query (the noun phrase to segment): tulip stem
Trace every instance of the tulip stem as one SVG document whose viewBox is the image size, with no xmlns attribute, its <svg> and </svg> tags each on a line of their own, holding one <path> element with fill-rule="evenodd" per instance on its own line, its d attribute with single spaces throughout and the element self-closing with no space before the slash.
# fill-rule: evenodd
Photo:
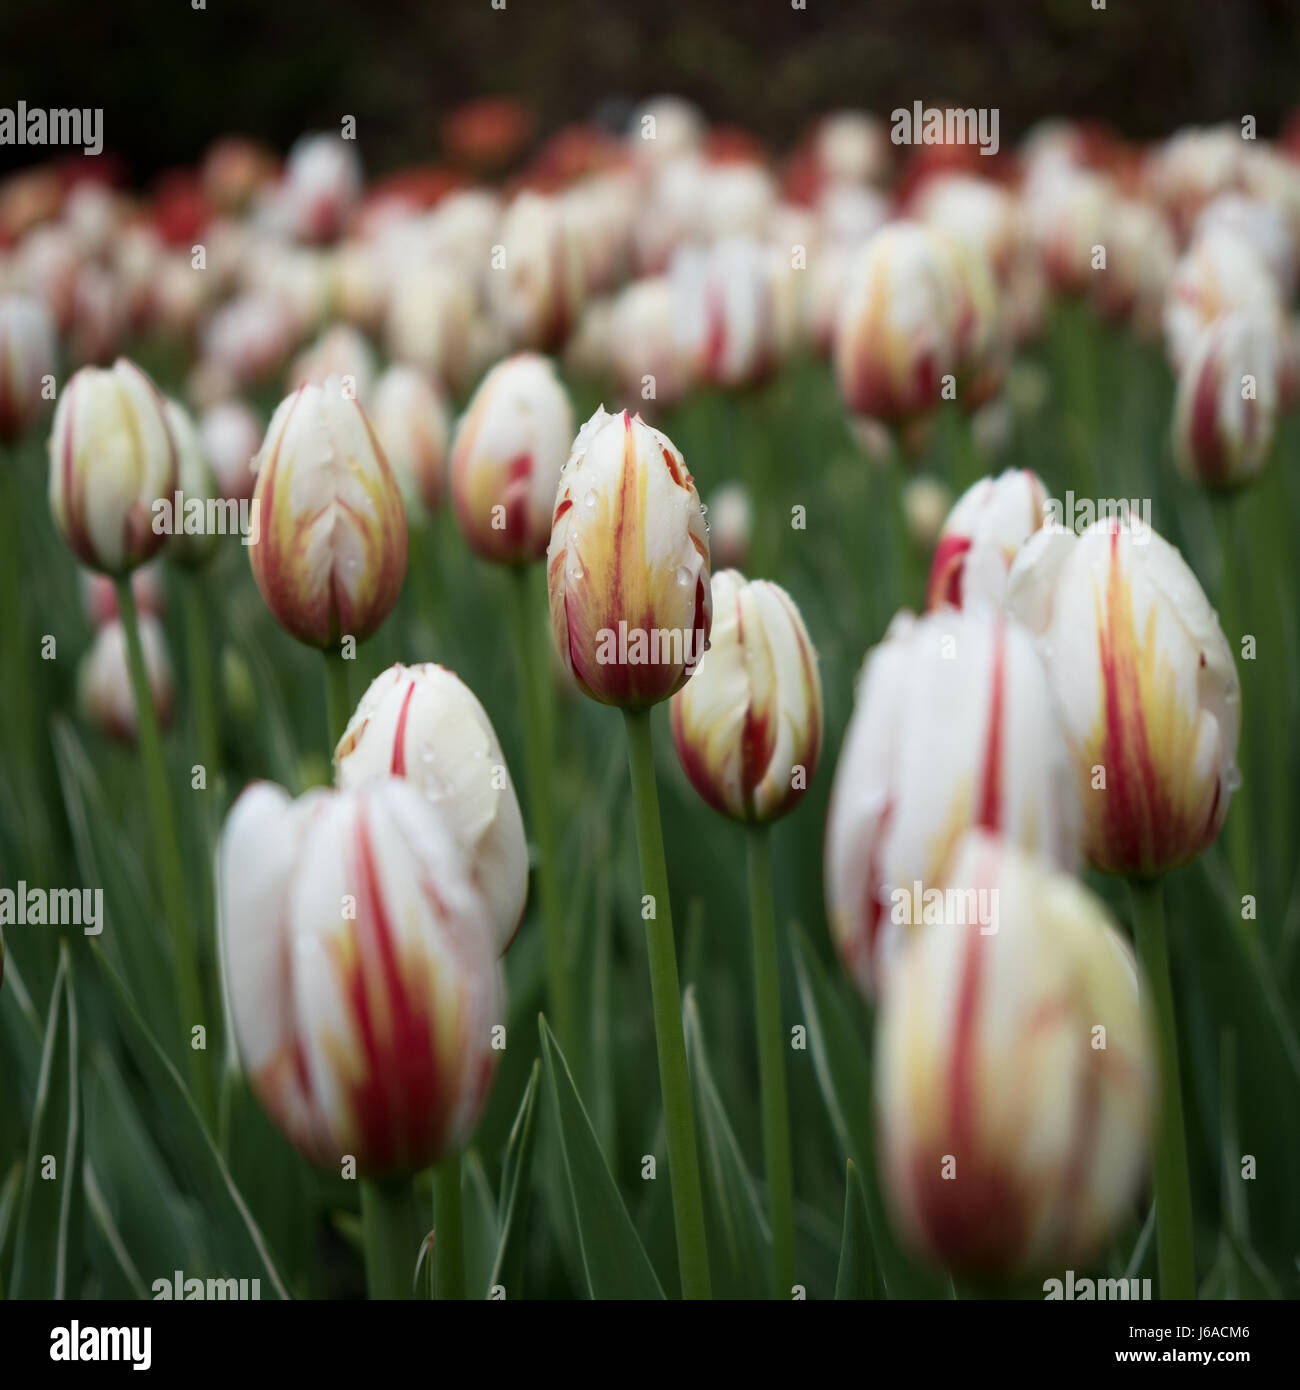
<svg viewBox="0 0 1300 1390">
<path fill-rule="evenodd" d="M 1138 955 L 1150 994 L 1157 1031 L 1161 1100 L 1155 1150 L 1155 1187 L 1158 1261 L 1161 1295 L 1165 1299 L 1194 1299 L 1196 1295 L 1192 1213 L 1173 999 L 1165 922 L 1162 881 L 1130 881 Z"/>
<path fill-rule="evenodd" d="M 414 1279 L 420 1245 L 419 1233 L 421 1226 L 413 1182 L 407 1178 L 361 1181 L 361 1200 L 364 1256 L 368 1294 L 371 1300 L 410 1300 L 413 1296 Z"/>
<path fill-rule="evenodd" d="M 711 1297 L 699 1166 L 681 1012 L 681 1003 L 666 865 L 654 768 L 650 710 L 624 710 L 634 800 L 643 891 L 648 896 L 651 915 L 645 916 L 656 1037 L 682 1293 L 684 1298 L 699 1299 Z"/>
<path fill-rule="evenodd" d="M 784 1065 L 776 927 L 774 910 L 770 828 L 766 825 L 755 825 L 748 830 L 748 866 L 756 1021 L 759 1061 L 764 1159 L 773 1250 L 774 1297 L 788 1299 L 794 1282 L 795 1250 L 792 1167 L 787 1092 Z"/>
<path fill-rule="evenodd" d="M 161 736 L 145 663 L 130 576 L 116 579 L 117 604 L 127 643 L 129 668 L 137 715 L 138 743 L 146 781 L 146 798 L 165 912 L 170 931 L 184 1033 L 201 1026 L 206 1041 L 206 1021 L 195 942 L 187 901 L 175 811 L 168 785 Z M 209 1124 L 215 1120 L 215 1098 L 211 1075 L 205 1063 L 206 1050 L 187 1047 L 196 1103 Z"/>
<path fill-rule="evenodd" d="M 438 1300 L 464 1300 L 466 1296 L 466 1279 L 462 1200 L 462 1169 L 460 1152 L 456 1151 L 447 1155 L 437 1169 L 435 1176 L 435 1258 L 436 1292 Z"/>
<path fill-rule="evenodd" d="M 215 786 L 220 774 L 221 753 L 219 719 L 216 702 L 210 642 L 210 627 L 200 579 L 194 572 L 183 575 L 183 586 L 190 694 L 193 705 L 198 756 L 206 772 L 208 786 Z"/>
<path fill-rule="evenodd" d="M 534 613 L 531 600 L 529 567 L 517 566 L 509 573 L 524 728 L 531 831 L 538 850 L 537 878 L 544 949 L 547 993 L 561 1049 L 577 1069 L 582 1050 L 577 1045 L 575 1018 L 567 956 L 564 908 L 557 877 L 553 806 L 554 771 L 552 724 L 548 709 L 550 688 L 537 633 L 541 615 Z"/>
<path fill-rule="evenodd" d="M 348 667 L 339 649 L 327 648 L 323 651 L 325 670 L 325 683 L 328 732 L 328 755 L 332 758 L 335 748 L 346 730 L 351 710 L 349 692 Z"/>
</svg>

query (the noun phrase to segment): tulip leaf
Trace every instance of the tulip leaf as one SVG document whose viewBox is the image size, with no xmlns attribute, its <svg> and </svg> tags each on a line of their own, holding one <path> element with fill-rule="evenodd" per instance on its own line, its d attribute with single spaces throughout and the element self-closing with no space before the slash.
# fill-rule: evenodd
<svg viewBox="0 0 1300 1390">
<path fill-rule="evenodd" d="M 570 1069 L 544 1017 L 538 1017 L 543 1059 L 577 1229 L 588 1294 L 591 1298 L 660 1299 L 664 1294 L 603 1156 L 589 1119 L 574 1085 Z"/>
<path fill-rule="evenodd" d="M 149 1298 L 150 1294 L 130 1254 L 97 1178 L 93 1165 L 88 1160 L 83 1167 L 83 1183 L 90 1224 L 88 1233 L 92 1247 L 91 1265 L 102 1275 L 108 1274 L 113 1281 L 105 1290 L 107 1297 L 132 1297 L 143 1300 Z M 96 1259 L 95 1246 L 100 1254 Z"/>
<path fill-rule="evenodd" d="M 499 1244 L 499 1224 L 495 1201 L 478 1150 L 472 1149 L 463 1157 L 461 1182 L 465 1253 L 466 1286 L 469 1297 L 481 1299 L 487 1295 L 492 1264 Z"/>
<path fill-rule="evenodd" d="M 179 1172 L 187 1176 L 211 1221 L 211 1231 L 232 1274 L 250 1271 L 266 1281 L 275 1297 L 289 1297 L 264 1237 L 207 1130 L 177 1070 L 148 1029 L 127 988 L 101 950 L 92 952 L 117 1004 L 117 1016 L 128 1045 L 154 1099 L 165 1111 L 172 1122 L 159 1132 L 163 1146 Z"/>
<path fill-rule="evenodd" d="M 835 1300 L 866 1300 L 875 1298 L 870 1235 L 865 1200 L 856 1167 L 851 1159 L 846 1162 L 846 1190 L 843 1232 L 835 1288 Z"/>
<path fill-rule="evenodd" d="M 765 1298 L 770 1292 L 772 1259 L 770 1234 L 761 1204 L 720 1097 L 706 1055 L 693 985 L 684 992 L 683 1027 L 699 1125 L 701 1154 L 706 1176 L 706 1214 L 713 1280 L 717 1297 Z"/>
<path fill-rule="evenodd" d="M 842 1001 L 837 998 L 803 930 L 796 925 L 792 930 L 796 970 L 810 1048 L 819 1086 L 845 1157 L 852 1160 L 860 1175 L 873 1247 L 876 1252 L 886 1297 L 944 1297 L 943 1283 L 917 1270 L 900 1250 L 890 1228 L 877 1185 L 871 1118 L 872 1077 L 869 1056 Z"/>
<path fill-rule="evenodd" d="M 82 1178 L 84 1131 L 78 1052 L 78 1027 L 71 957 L 67 945 L 62 943 L 51 996 L 25 1172 L 10 1293 L 13 1298 L 65 1299 L 79 1297 L 82 1266 L 84 1201 Z"/>
<path fill-rule="evenodd" d="M 535 1060 L 507 1142 L 498 1207 L 500 1234 L 496 1255 L 488 1281 L 488 1289 L 500 1285 L 516 1298 L 522 1293 L 527 1233 L 527 1221 L 531 1195 L 531 1172 L 536 1131 L 536 1101 L 540 1082 L 541 1062 Z"/>
</svg>

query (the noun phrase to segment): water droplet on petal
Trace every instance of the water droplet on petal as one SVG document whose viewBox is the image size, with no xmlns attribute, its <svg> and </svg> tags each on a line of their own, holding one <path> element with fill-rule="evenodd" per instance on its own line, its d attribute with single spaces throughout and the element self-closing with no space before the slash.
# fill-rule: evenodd
<svg viewBox="0 0 1300 1390">
<path fill-rule="evenodd" d="M 584 576 L 581 567 L 574 565 L 569 572 L 569 577 L 571 581 L 576 582 L 581 581 Z"/>
<path fill-rule="evenodd" d="M 686 587 L 691 583 L 692 579 L 691 573 L 687 567 L 681 565 L 676 572 L 676 581 L 679 586 Z"/>
<path fill-rule="evenodd" d="M 597 493 L 593 490 L 589 490 L 584 497 L 584 506 L 589 509 L 594 509 L 597 502 Z"/>
</svg>

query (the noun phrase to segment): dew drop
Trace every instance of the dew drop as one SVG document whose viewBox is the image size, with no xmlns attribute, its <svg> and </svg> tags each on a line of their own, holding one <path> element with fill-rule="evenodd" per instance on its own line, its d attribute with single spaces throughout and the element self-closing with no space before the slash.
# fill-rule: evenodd
<svg viewBox="0 0 1300 1390">
<path fill-rule="evenodd" d="M 584 576 L 582 569 L 578 566 L 573 566 L 569 572 L 569 577 L 571 581 L 576 582 L 581 581 Z"/>
<path fill-rule="evenodd" d="M 584 506 L 589 509 L 594 509 L 597 502 L 597 493 L 593 490 L 589 490 L 584 497 Z"/>
<path fill-rule="evenodd" d="M 676 572 L 676 581 L 679 586 L 686 587 L 691 583 L 692 577 L 691 572 L 684 566 L 680 566 Z"/>
</svg>

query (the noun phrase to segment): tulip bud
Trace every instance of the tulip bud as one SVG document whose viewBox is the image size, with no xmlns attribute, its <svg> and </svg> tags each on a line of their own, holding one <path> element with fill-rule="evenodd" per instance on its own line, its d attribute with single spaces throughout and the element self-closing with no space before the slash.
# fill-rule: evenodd
<svg viewBox="0 0 1300 1390">
<path fill-rule="evenodd" d="M 475 326 L 475 303 L 470 284 L 464 275 L 437 264 L 416 264 L 394 277 L 386 317 L 386 336 L 391 358 L 420 367 L 455 393 L 470 381 L 471 348 Z"/>
<path fill-rule="evenodd" d="M 707 510 L 710 517 L 710 542 L 711 564 L 723 569 L 741 569 L 747 564 L 753 525 L 753 507 L 749 493 L 743 483 L 735 482 L 722 486 L 711 496 L 711 505 Z"/>
<path fill-rule="evenodd" d="M 61 392 L 49 441 L 51 510 L 57 526 L 70 548 L 86 565 L 113 575 L 123 574 L 157 552 L 167 537 L 152 527 L 154 501 L 174 495 L 178 477 L 177 453 L 162 397 L 152 380 L 135 364 L 120 358 L 111 369 L 87 367 L 74 374 Z"/>
<path fill-rule="evenodd" d="M 119 618 L 115 582 L 107 576 L 87 569 L 80 570 L 84 612 L 93 629 Z M 164 616 L 166 607 L 161 561 L 155 560 L 136 569 L 131 576 L 131 587 L 138 614 L 147 614 L 160 618 Z"/>
<path fill-rule="evenodd" d="M 315 789 L 296 801 L 269 783 L 252 784 L 236 802 L 225 825 L 220 848 L 219 932 L 225 988 L 238 1050 L 251 1085 L 267 1112 L 303 1154 L 325 1168 L 353 1155 L 359 1177 L 415 1173 L 463 1145 L 474 1127 L 495 1067 L 490 1031 L 502 1020 L 503 997 L 487 903 L 472 883 L 448 825 L 412 785 L 387 777 L 345 793 Z"/>
<path fill-rule="evenodd" d="M 680 97 L 665 95 L 650 100 L 634 114 L 628 129 L 628 141 L 633 158 L 651 167 L 659 167 L 694 150 L 701 144 L 705 130 L 705 122 L 697 107 Z"/>
<path fill-rule="evenodd" d="M 286 164 L 282 194 L 287 221 L 294 234 L 304 240 L 317 242 L 333 240 L 341 233 L 361 193 L 363 176 L 354 144 L 328 134 L 307 134 L 299 138 L 290 151 Z"/>
<path fill-rule="evenodd" d="M 483 558 L 506 564 L 522 564 L 541 558 L 546 552 L 560 474 L 573 439 L 573 416 L 567 395 L 550 360 L 528 352 L 506 359 L 488 372 L 456 428 L 450 460 L 451 493 L 458 524 L 470 547 Z"/>
<path fill-rule="evenodd" d="M 295 359 L 289 370 L 288 388 L 291 393 L 306 382 L 322 383 L 332 376 L 339 376 L 346 391 L 365 404 L 370 402 L 376 371 L 374 353 L 364 336 L 349 324 L 337 324 L 325 330 L 315 342 Z"/>
<path fill-rule="evenodd" d="M 1235 311 L 1242 311 L 1276 327 L 1271 330 L 1281 338 L 1283 311 L 1278 285 L 1253 245 L 1238 232 L 1217 227 L 1196 241 L 1175 268 L 1165 306 L 1164 328 L 1167 353 L 1175 370 L 1181 370 L 1206 325 Z"/>
<path fill-rule="evenodd" d="M 137 733 L 137 714 L 132 686 L 125 629 L 115 617 L 98 627 L 92 647 L 82 660 L 78 672 L 78 705 L 83 718 L 110 737 L 125 743 L 133 743 Z M 139 633 L 153 706 L 160 724 L 164 726 L 170 722 L 174 704 L 172 674 L 162 626 L 151 614 L 142 613 L 139 618 Z"/>
<path fill-rule="evenodd" d="M 832 936 L 847 970 L 868 996 L 887 987 L 889 969 L 910 929 L 920 924 L 891 909 L 896 891 L 942 884 L 953 844 L 967 827 L 983 827 L 1072 871 L 1079 855 L 1078 798 L 1044 670 L 1028 633 L 994 609 L 982 606 L 962 612 L 945 609 L 920 619 L 900 613 L 865 662 L 832 789 L 825 848 L 826 899 Z"/>
<path fill-rule="evenodd" d="M 962 495 L 943 524 L 929 577 L 926 606 L 930 609 L 946 604 L 959 608 L 974 599 L 1003 606 L 1008 570 L 1023 543 L 1044 524 L 1047 488 L 1031 470 L 1007 470 L 996 478 L 982 477 Z"/>
<path fill-rule="evenodd" d="M 1271 324 L 1249 314 L 1235 313 L 1214 321 L 1203 330 L 1180 374 L 1173 418 L 1173 450 L 1182 476 L 1218 488 L 1229 488 L 1250 481 L 1264 467 L 1273 440 L 1279 395 L 1280 352 Z"/>
<path fill-rule="evenodd" d="M 214 405 L 204 412 L 199 422 L 199 435 L 204 452 L 211 463 L 222 498 L 237 500 L 251 499 L 256 484 L 252 464 L 262 440 L 262 429 L 257 417 L 249 407 L 240 401 L 226 401 Z"/>
<path fill-rule="evenodd" d="M 692 355 L 679 336 L 678 303 L 673 283 L 667 276 L 637 281 L 624 289 L 614 301 L 608 325 L 608 359 L 621 394 L 628 400 L 649 401 L 662 408 L 683 398 L 693 381 Z"/>
<path fill-rule="evenodd" d="M 903 489 L 902 498 L 904 517 L 912 543 L 918 551 L 928 555 L 934 550 L 943 525 L 952 505 L 951 490 L 940 480 L 926 476 L 916 476 L 908 479 Z"/>
<path fill-rule="evenodd" d="M 965 904 L 957 913 L 923 926 L 901 958 L 879 1014 L 874 1064 L 882 1185 L 897 1224 L 919 1254 L 961 1273 L 986 1280 L 1085 1265 L 1131 1217 L 1142 1190 L 1156 1089 L 1151 1027 L 1139 997 L 1137 964 L 1099 899 L 1069 877 L 986 833 L 970 832 L 957 845 L 944 899 Z M 987 925 L 968 910 L 989 906 Z"/>
<path fill-rule="evenodd" d="M 599 702 L 640 709 L 668 698 L 687 681 L 707 648 L 711 621 L 708 536 L 699 497 L 682 456 L 667 436 L 630 414 L 610 415 L 601 407 L 583 427 L 563 468 L 555 505 L 547 565 L 552 630 L 561 661 L 580 689 Z"/>
<path fill-rule="evenodd" d="M 1084 811 L 1084 849 L 1095 868 L 1132 877 L 1151 878 L 1195 857 L 1218 835 L 1240 777 L 1235 764 L 1240 718 L 1240 685 L 1232 654 L 1213 609 L 1179 552 L 1141 522 L 1107 519 L 1080 534 L 1046 527 L 1020 551 L 1009 578 L 1006 607 L 1036 635 L 1061 719 Z"/>
<path fill-rule="evenodd" d="M 55 361 L 54 325 L 46 308 L 37 300 L 17 295 L 0 295 L 0 446 L 20 438 L 43 410 L 45 378 L 53 376 Z"/>
<path fill-rule="evenodd" d="M 253 505 L 257 510 L 257 538 L 249 547 L 253 574 L 263 598 L 279 622 L 301 642 L 329 648 L 346 634 L 362 641 L 380 626 L 397 601 L 405 573 L 407 554 L 407 525 L 400 490 L 360 403 L 345 394 L 337 376 L 323 385 L 306 384 L 277 407 L 256 462 L 257 479 Z"/>
<path fill-rule="evenodd" d="M 940 402 L 941 378 L 956 371 L 958 340 L 958 314 L 963 295 L 954 264 L 939 233 L 919 223 L 899 221 L 882 228 L 857 253 L 848 275 L 834 341 L 834 365 L 841 396 L 852 413 L 893 425 L 932 411 Z"/>
<path fill-rule="evenodd" d="M 400 776 L 415 785 L 432 805 L 439 808 L 472 880 L 492 909 L 497 954 L 504 954 L 518 929 L 528 893 L 528 854 L 517 796 L 492 724 L 473 692 L 453 672 L 429 663 L 413 666 L 394 665 L 371 682 L 334 753 L 336 785 L 344 792 L 381 777 Z"/>
<path fill-rule="evenodd" d="M 1089 170 L 1055 162 L 1046 164 L 1026 181 L 1024 201 L 1030 236 L 1051 286 L 1063 294 L 1076 295 L 1088 292 L 1098 271 L 1093 270 L 1094 247 L 1105 245 L 1113 217 L 1115 190 L 1109 178 Z"/>
<path fill-rule="evenodd" d="M 371 416 L 376 434 L 409 509 L 419 507 L 431 513 L 437 511 L 442 503 L 449 431 L 447 408 L 442 394 L 427 375 L 415 368 L 398 364 L 388 368 L 375 387 Z"/>
<path fill-rule="evenodd" d="M 854 184 L 879 181 L 887 174 L 890 162 L 890 143 L 885 125 L 877 115 L 854 110 L 845 110 L 826 115 L 819 123 L 814 138 L 814 158 L 818 170 L 828 182 Z"/>
<path fill-rule="evenodd" d="M 550 351 L 560 348 L 577 321 L 586 294 L 579 240 L 561 200 L 530 192 L 518 195 L 506 210 L 497 234 L 505 261 L 488 276 L 489 299 L 518 347 Z"/>
<path fill-rule="evenodd" d="M 219 542 L 219 532 L 207 525 L 207 501 L 217 496 L 217 481 L 206 456 L 196 427 L 188 412 L 178 402 L 168 399 L 166 403 L 167 419 L 177 448 L 178 470 L 178 488 L 183 500 L 181 511 L 173 515 L 173 532 L 167 553 L 177 562 L 190 567 L 201 565 L 213 554 Z M 205 508 L 203 523 L 197 530 L 188 528 L 187 517 L 193 501 L 201 502 Z"/>
<path fill-rule="evenodd" d="M 712 578 L 714 614 L 710 649 L 692 680 L 672 697 L 672 732 L 681 764 L 693 786 L 713 809 L 742 822 L 769 822 L 787 813 L 803 797 L 820 758 L 823 720 L 822 695 L 816 655 L 797 607 L 781 587 L 766 581 L 747 582 L 738 572 L 726 569 Z"/>
<path fill-rule="evenodd" d="M 671 270 L 680 342 L 685 346 L 693 373 L 705 381 L 732 388 L 764 380 L 777 363 L 775 308 L 770 264 L 764 247 L 752 240 L 731 238 L 706 248 L 684 247 L 673 259 Z"/>
</svg>

